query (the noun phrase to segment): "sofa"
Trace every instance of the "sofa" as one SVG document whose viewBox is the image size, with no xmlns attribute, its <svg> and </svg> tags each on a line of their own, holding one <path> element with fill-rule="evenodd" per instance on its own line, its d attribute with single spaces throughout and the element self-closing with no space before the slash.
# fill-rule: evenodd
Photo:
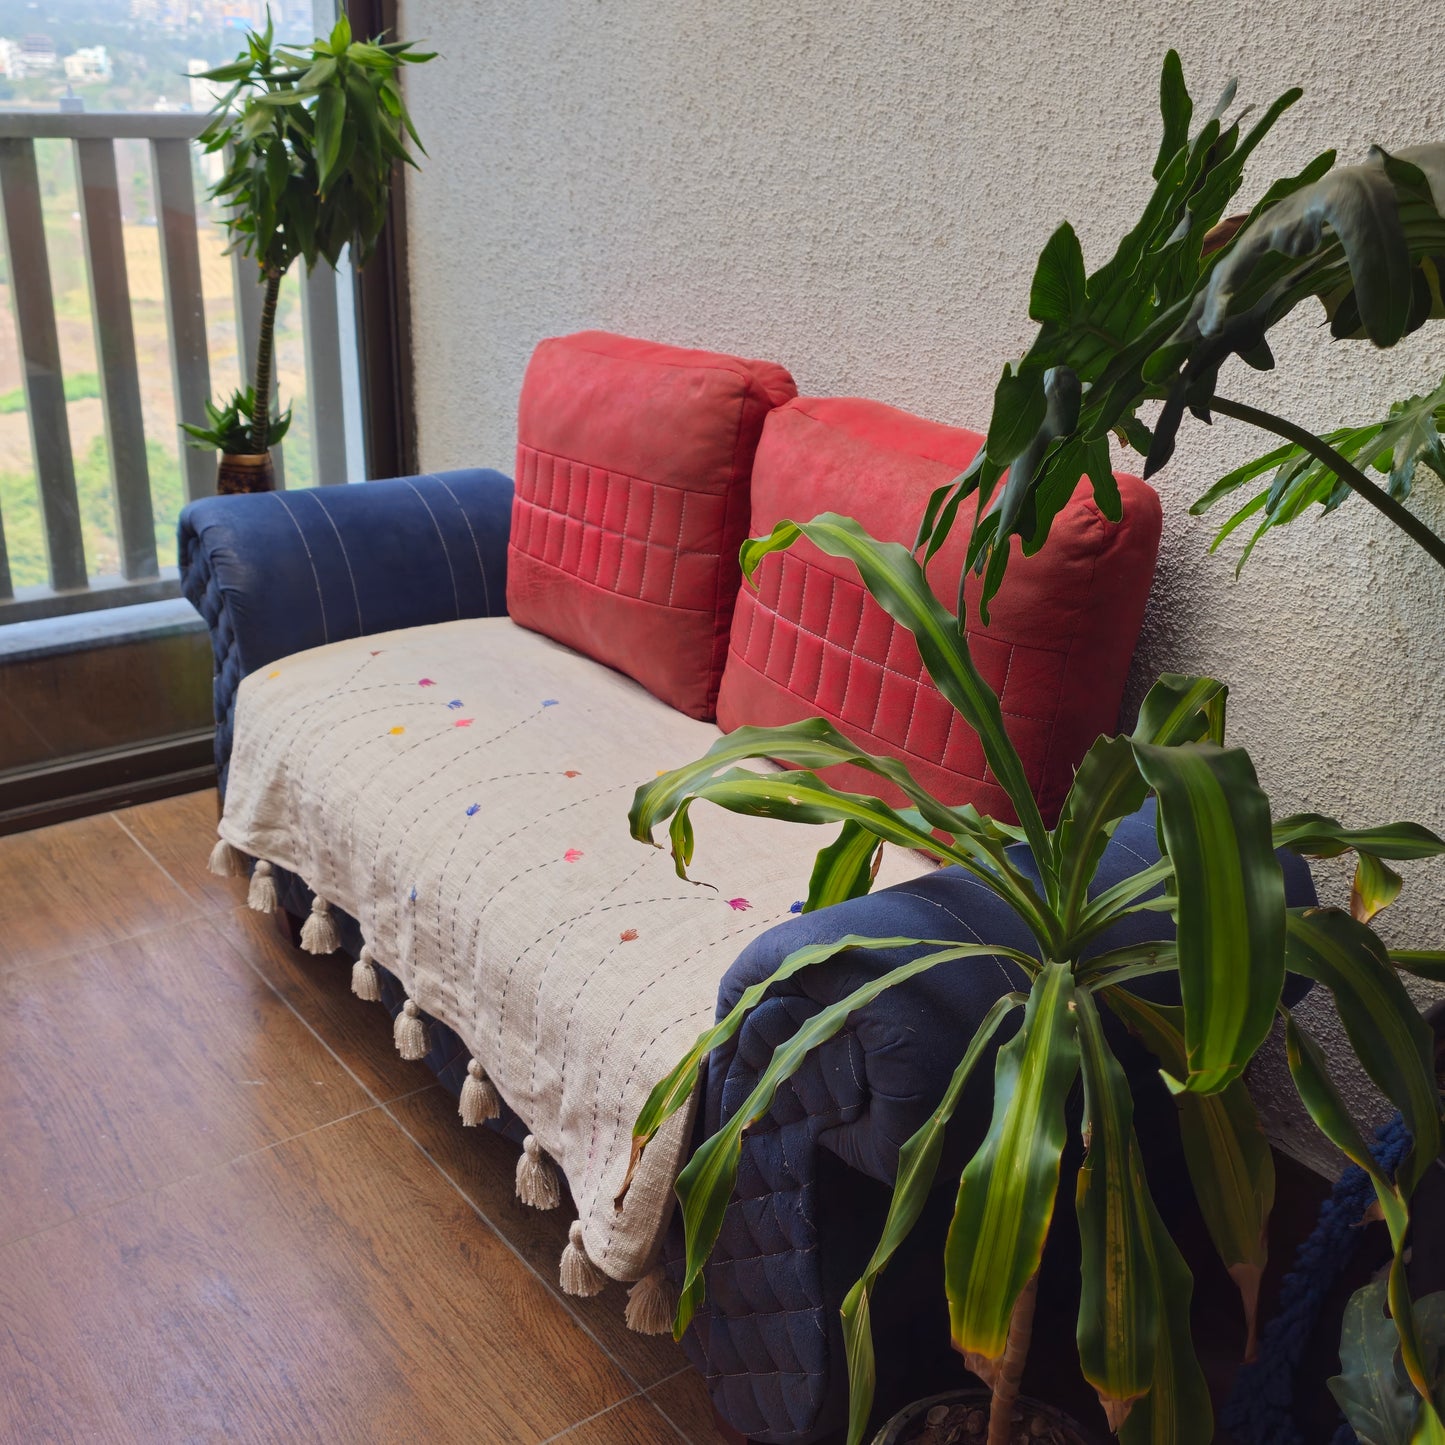
<svg viewBox="0 0 1445 1445">
<path fill-rule="evenodd" d="M 225 804 L 213 866 L 251 874 L 251 904 L 296 918 L 302 946 L 351 967 L 357 995 L 386 1006 L 402 1056 L 424 1060 L 457 1095 L 462 1123 L 502 1128 L 520 1143 L 516 1188 L 525 1203 L 577 1209 L 559 1271 L 563 1289 L 591 1294 L 607 1276 L 629 1282 L 628 1324 L 666 1329 L 680 1251 L 670 1188 L 692 1142 L 742 1103 L 777 1043 L 812 1013 L 902 959 L 898 950 L 856 950 L 774 989 L 733 1042 L 706 1061 L 693 1101 L 650 1146 L 624 1204 L 615 1203 L 637 1107 L 702 1028 L 802 944 L 844 935 L 978 939 L 1029 948 L 1019 924 L 965 874 L 889 847 L 873 894 L 804 915 L 815 830 L 709 812 L 699 819 L 692 879 L 627 835 L 627 807 L 636 785 L 697 756 L 723 731 L 821 714 L 870 750 L 898 755 L 944 799 L 1012 818 L 972 735 L 927 681 L 911 639 L 875 606 L 843 564 L 803 546 L 766 560 L 751 588 L 739 577 L 738 544 L 784 518 L 845 511 L 881 537 L 909 543 L 929 493 L 967 467 L 982 438 L 857 398 L 801 398 L 788 372 L 774 364 L 588 332 L 541 343 L 521 387 L 515 484 L 496 470 L 456 471 L 341 488 L 206 499 L 187 506 L 179 523 L 182 588 L 209 625 L 215 653 L 216 762 Z M 935 1103 L 951 1072 L 957 1040 L 1020 975 L 995 960 L 937 970 L 863 1009 L 780 1093 L 769 1117 L 746 1134 L 740 1182 L 706 1275 L 707 1299 L 684 1342 L 725 1422 L 755 1441 L 820 1441 L 840 1424 L 847 1388 L 836 1308 L 870 1251 L 901 1146 Z M 1160 527 L 1159 501 L 1143 482 L 1121 475 L 1122 519 L 1105 520 L 1086 486 L 1062 505 L 1048 549 L 1013 564 L 986 626 L 967 622 L 976 661 L 997 692 L 1045 816 L 1051 822 L 1089 742 L 1114 726 L 1151 583 Z M 1158 856 L 1149 805 L 1119 828 L 1095 884 L 1101 888 Z M 880 1334 L 917 1312 L 906 1251 L 874 1308 Z M 929 564 L 936 591 L 970 601 L 960 535 Z M 1120 1040 L 1137 1076 L 1139 1114 L 1170 1110 L 1149 1058 Z M 959 1110 L 948 1148 L 960 1160 L 987 1123 L 987 1092 Z M 1292 904 L 1313 901 L 1307 870 L 1286 859 Z M 927 1266 L 928 1230 L 912 1248 Z M 839 768 L 829 782 L 864 786 Z"/>
</svg>

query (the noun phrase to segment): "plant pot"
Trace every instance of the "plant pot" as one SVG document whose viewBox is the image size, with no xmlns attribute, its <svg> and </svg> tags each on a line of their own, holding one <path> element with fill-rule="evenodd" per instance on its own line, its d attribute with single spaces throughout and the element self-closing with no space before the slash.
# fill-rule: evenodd
<svg viewBox="0 0 1445 1445">
<path fill-rule="evenodd" d="M 893 1416 L 875 1436 L 871 1445 L 985 1445 L 990 1395 L 983 1389 L 950 1391 L 912 1403 Z M 1014 1412 L 1019 1418 L 1009 1445 L 1100 1445 L 1099 1439 L 1060 1411 L 1040 1402 L 1021 1396 Z"/>
<path fill-rule="evenodd" d="M 217 477 L 217 490 L 220 495 L 269 491 L 274 489 L 274 467 L 270 453 L 256 454 L 221 454 Z"/>
</svg>

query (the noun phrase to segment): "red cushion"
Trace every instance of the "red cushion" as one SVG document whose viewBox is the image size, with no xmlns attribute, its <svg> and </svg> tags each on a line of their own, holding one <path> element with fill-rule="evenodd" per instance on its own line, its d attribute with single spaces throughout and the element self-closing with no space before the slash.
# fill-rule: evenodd
<svg viewBox="0 0 1445 1445">
<path fill-rule="evenodd" d="M 737 555 L 748 526 L 750 477 L 759 434 L 768 411 L 797 394 L 792 377 L 778 365 L 591 332 L 542 341 L 531 360 L 521 389 L 516 491 L 508 559 L 507 604 L 512 619 L 628 674 L 666 702 L 694 718 L 713 718 L 740 575 Z"/>
<path fill-rule="evenodd" d="M 787 552 L 766 557 L 756 573 L 758 589 L 742 588 L 718 705 L 718 723 L 727 731 L 744 724 L 778 724 L 821 714 L 870 751 L 896 755 L 938 796 L 1013 822 L 1013 808 L 985 765 L 979 740 L 925 677 L 913 638 L 868 598 L 851 566 L 801 541 Z M 1005 718 L 1045 817 L 1052 823 L 1083 754 L 1098 734 L 1115 730 L 1121 697 L 1153 576 L 1162 513 L 1154 490 L 1132 476 L 1119 475 L 1125 515 L 1118 525 L 1103 519 L 1085 481 L 1055 522 L 1047 545 L 1034 557 L 1014 556 L 985 628 L 977 623 L 977 579 L 970 579 L 968 637 L 978 667 L 1001 698 Z M 806 520 L 827 509 L 851 515 L 877 537 L 910 545 L 929 493 L 965 469 L 983 439 L 974 432 L 932 423 L 866 400 L 799 398 L 769 416 L 754 464 L 751 532 L 762 536 L 781 519 Z M 955 599 L 970 519 L 965 508 L 949 541 L 929 565 L 929 578 L 941 599 Z M 826 772 L 834 786 L 892 797 L 888 784 L 858 768 L 843 767 Z"/>
</svg>

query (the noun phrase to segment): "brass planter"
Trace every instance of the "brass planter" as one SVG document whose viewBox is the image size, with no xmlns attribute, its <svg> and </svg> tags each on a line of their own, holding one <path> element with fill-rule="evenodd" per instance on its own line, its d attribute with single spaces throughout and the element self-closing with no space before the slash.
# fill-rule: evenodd
<svg viewBox="0 0 1445 1445">
<path fill-rule="evenodd" d="M 256 454 L 221 454 L 217 477 L 217 492 L 222 495 L 274 490 L 274 465 L 269 453 Z"/>
</svg>

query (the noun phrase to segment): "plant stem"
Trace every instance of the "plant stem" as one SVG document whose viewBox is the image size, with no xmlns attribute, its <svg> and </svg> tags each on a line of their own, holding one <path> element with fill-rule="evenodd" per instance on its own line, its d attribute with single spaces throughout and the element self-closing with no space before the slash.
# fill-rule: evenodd
<svg viewBox="0 0 1445 1445">
<path fill-rule="evenodd" d="M 278 268 L 267 271 L 266 286 L 261 312 L 258 335 L 251 430 L 251 439 L 256 455 L 266 452 L 269 434 L 274 338 L 274 325 L 282 273 Z"/>
<path fill-rule="evenodd" d="M 1023 1371 L 1031 1340 L 1032 1328 L 1039 1276 L 1035 1274 L 1021 1292 L 1012 1313 L 1005 1352 L 998 1364 L 992 1386 L 992 1398 L 987 1445 L 1009 1445 L 1013 1430 L 1012 1416 L 1019 1395 Z"/>
<path fill-rule="evenodd" d="M 1214 411 L 1246 422 L 1294 443 L 1331 469 L 1345 485 L 1379 511 L 1417 543 L 1441 566 L 1445 568 L 1445 539 L 1436 534 L 1383 488 L 1377 485 L 1337 451 L 1311 432 L 1283 418 L 1250 405 L 1215 396 L 1210 403 Z"/>
</svg>

